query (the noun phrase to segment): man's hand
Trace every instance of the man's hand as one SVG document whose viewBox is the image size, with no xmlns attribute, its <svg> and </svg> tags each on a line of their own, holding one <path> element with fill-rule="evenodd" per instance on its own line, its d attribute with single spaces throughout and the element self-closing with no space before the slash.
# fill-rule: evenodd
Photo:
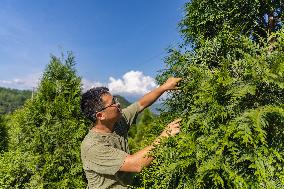
<svg viewBox="0 0 284 189">
<path fill-rule="evenodd" d="M 161 134 L 160 136 L 162 137 L 166 137 L 173 136 L 179 133 L 180 131 L 180 121 L 183 119 L 179 118 L 175 120 L 167 125 L 165 129 Z"/>
<path fill-rule="evenodd" d="M 178 78 L 170 77 L 166 82 L 157 88 L 148 93 L 138 100 L 139 107 L 139 112 L 143 111 L 146 108 L 156 101 L 165 91 L 170 90 L 174 90 L 178 89 L 177 85 L 180 80 L 182 80 L 182 78 Z"/>
<path fill-rule="evenodd" d="M 167 79 L 167 80 L 161 87 L 165 89 L 163 90 L 177 90 L 178 88 L 177 86 L 178 82 L 182 80 L 182 78 L 179 78 L 171 77 Z"/>
<path fill-rule="evenodd" d="M 156 145 L 160 144 L 161 139 L 164 137 L 174 136 L 180 132 L 180 126 L 179 122 L 183 119 L 179 118 L 168 124 L 165 129 L 161 134 L 153 143 L 153 144 L 139 151 L 132 155 L 127 155 L 125 159 L 123 164 L 119 170 L 119 171 L 130 172 L 141 172 L 143 168 L 149 166 L 153 159 L 155 158 L 150 155 L 149 157 L 149 153 Z"/>
</svg>

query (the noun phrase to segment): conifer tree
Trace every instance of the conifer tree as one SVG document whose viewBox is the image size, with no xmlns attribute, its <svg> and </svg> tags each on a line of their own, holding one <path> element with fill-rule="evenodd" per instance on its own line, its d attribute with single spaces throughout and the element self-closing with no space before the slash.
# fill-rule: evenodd
<svg viewBox="0 0 284 189">
<path fill-rule="evenodd" d="M 1 153 L 7 149 L 8 141 L 7 130 L 5 121 L 5 117 L 1 115 L 0 116 L 0 153 Z"/>
<path fill-rule="evenodd" d="M 13 114 L 9 123 L 10 132 L 9 151 L 2 156 L 1 160 L 0 181 L 0 185 L 7 188 L 85 188 L 86 184 L 81 162 L 80 157 L 80 144 L 88 129 L 88 125 L 85 121 L 80 112 L 81 84 L 81 79 L 77 76 L 74 68 L 75 64 L 74 57 L 70 52 L 66 58 L 59 58 L 52 56 L 50 62 L 44 72 L 35 95 L 25 103 L 24 107 L 17 111 Z"/>
<path fill-rule="evenodd" d="M 253 1 L 235 0 L 231 1 L 211 0 L 193 0 L 185 4 L 185 15 L 180 24 L 181 32 L 184 38 L 184 43 L 177 48 L 169 50 L 169 55 L 166 59 L 166 67 L 156 79 L 161 83 L 171 75 L 183 78 L 179 91 L 173 92 L 163 104 L 167 107 L 161 115 L 160 120 L 170 120 L 177 117 L 183 117 L 181 134 L 167 140 L 154 151 L 155 159 L 150 167 L 141 174 L 142 179 L 141 188 L 262 188 L 284 188 L 284 154 L 283 150 L 284 138 L 284 33 L 282 25 L 284 5 L 282 1 Z"/>
</svg>

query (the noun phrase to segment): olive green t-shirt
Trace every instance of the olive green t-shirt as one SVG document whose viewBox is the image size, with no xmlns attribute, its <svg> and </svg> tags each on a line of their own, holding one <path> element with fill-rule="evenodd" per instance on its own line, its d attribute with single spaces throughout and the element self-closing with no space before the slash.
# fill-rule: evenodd
<svg viewBox="0 0 284 189">
<path fill-rule="evenodd" d="M 127 185 L 131 185 L 132 177 L 132 173 L 124 172 L 119 171 L 127 155 L 130 154 L 127 137 L 127 133 L 131 124 L 133 123 L 137 116 L 140 108 L 138 103 L 135 103 L 122 110 L 122 117 L 115 125 L 113 133 L 98 133 L 90 130 L 84 139 L 81 145 L 81 155 L 83 166 L 88 182 L 88 189 L 102 189 L 113 188 L 117 189 L 122 188 L 127 188 Z"/>
</svg>

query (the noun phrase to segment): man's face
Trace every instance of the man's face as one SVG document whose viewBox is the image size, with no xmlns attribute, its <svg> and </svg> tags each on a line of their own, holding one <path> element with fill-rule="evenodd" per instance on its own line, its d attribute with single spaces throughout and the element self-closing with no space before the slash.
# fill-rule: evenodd
<svg viewBox="0 0 284 189">
<path fill-rule="evenodd" d="M 104 103 L 104 109 L 102 111 L 104 112 L 106 119 L 107 120 L 113 122 L 114 122 L 118 121 L 121 115 L 121 110 L 120 105 L 111 94 L 106 94 L 102 96 L 102 99 Z"/>
</svg>

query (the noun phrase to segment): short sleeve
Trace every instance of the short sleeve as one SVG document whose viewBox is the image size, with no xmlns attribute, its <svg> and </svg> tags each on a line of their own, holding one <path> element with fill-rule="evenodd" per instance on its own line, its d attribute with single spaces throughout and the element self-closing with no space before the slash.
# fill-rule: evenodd
<svg viewBox="0 0 284 189">
<path fill-rule="evenodd" d="M 86 152 L 84 160 L 85 160 L 84 165 L 85 169 L 92 170 L 100 174 L 115 175 L 113 174 L 117 173 L 123 164 L 127 155 L 129 155 L 127 153 L 123 151 L 110 146 L 98 144 L 99 145 L 94 145 L 89 148 Z"/>
<path fill-rule="evenodd" d="M 139 113 L 140 107 L 138 103 L 136 102 L 132 104 L 122 110 L 122 113 L 124 117 L 126 122 L 128 125 L 129 127 L 132 123 L 133 125 L 133 123 L 137 117 L 138 113 Z"/>
</svg>

